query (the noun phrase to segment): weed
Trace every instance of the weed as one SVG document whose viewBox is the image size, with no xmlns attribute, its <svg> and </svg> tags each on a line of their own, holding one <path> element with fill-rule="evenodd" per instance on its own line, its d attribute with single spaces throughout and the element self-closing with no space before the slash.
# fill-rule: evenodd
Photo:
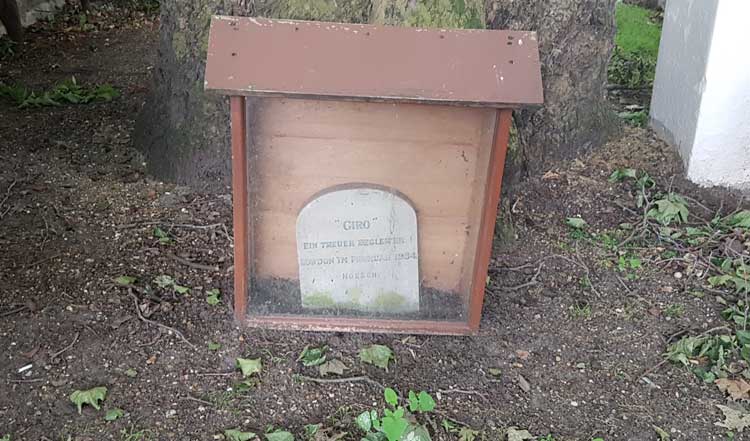
<svg viewBox="0 0 750 441">
<path fill-rule="evenodd" d="M 678 318 L 683 316 L 684 314 L 684 306 L 680 304 L 673 304 L 664 309 L 664 314 L 665 316 L 671 318 Z"/>
<path fill-rule="evenodd" d="M 632 87 L 646 87 L 653 83 L 661 31 L 660 26 L 651 19 L 651 10 L 618 2 L 616 12 L 617 32 L 615 41 L 616 45 L 608 69 L 608 76 L 611 83 Z"/>
<path fill-rule="evenodd" d="M 146 429 L 136 430 L 134 426 L 129 426 L 131 427 L 121 429 L 121 441 L 144 441 L 152 439 L 152 432 Z"/>
<path fill-rule="evenodd" d="M 384 397 L 388 406 L 383 411 L 382 417 L 377 410 L 367 410 L 356 417 L 355 422 L 358 428 L 365 433 L 364 439 L 370 441 L 381 441 L 385 438 L 389 441 L 399 441 L 405 439 L 420 441 L 425 441 L 430 439 L 429 433 L 423 425 L 415 422 L 413 417 L 408 414 L 406 409 L 400 405 L 400 399 L 396 391 L 387 387 L 384 392 Z M 420 413 L 431 412 L 435 406 L 433 398 L 427 393 L 423 391 L 418 394 L 410 390 L 407 400 L 410 412 Z"/>
<path fill-rule="evenodd" d="M 69 398 L 77 407 L 79 415 L 82 413 L 82 408 L 84 404 L 88 404 L 98 410 L 100 409 L 100 402 L 106 398 L 107 388 L 102 386 L 103 387 L 96 387 L 86 390 L 75 390 L 70 396 Z"/>
<path fill-rule="evenodd" d="M 5 60 L 13 58 L 15 56 L 17 43 L 14 41 L 7 38 L 0 38 L 0 60 Z M 0 438 L 0 441 L 3 441 L 3 438 Z"/>
<path fill-rule="evenodd" d="M 648 121 L 648 112 L 645 110 L 641 110 L 639 111 L 629 111 L 619 112 L 618 116 L 630 125 L 636 127 L 643 127 L 647 125 Z"/>
<path fill-rule="evenodd" d="M 86 104 L 94 102 L 108 102 L 119 96 L 119 92 L 110 85 L 106 84 L 89 87 L 81 86 L 73 76 L 71 79 L 57 84 L 50 90 L 38 93 L 30 90 L 24 86 L 20 85 L 7 85 L 0 82 L 0 98 L 6 98 L 15 104 L 20 108 L 50 106 L 59 106 L 63 104 Z"/>
<path fill-rule="evenodd" d="M 572 319 L 576 320 L 583 319 L 585 320 L 590 318 L 592 310 L 590 305 L 588 304 L 575 303 L 570 306 L 570 315 Z"/>
</svg>

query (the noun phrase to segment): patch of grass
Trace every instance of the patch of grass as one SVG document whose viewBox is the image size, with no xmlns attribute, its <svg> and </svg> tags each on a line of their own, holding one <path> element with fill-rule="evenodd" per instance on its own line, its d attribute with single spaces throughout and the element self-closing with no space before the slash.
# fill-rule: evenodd
<svg viewBox="0 0 750 441">
<path fill-rule="evenodd" d="M 653 11 L 637 6 L 618 2 L 616 8 L 616 15 L 617 33 L 615 39 L 616 45 L 622 50 L 629 53 L 638 54 L 655 60 L 658 54 L 659 45 L 661 33 L 661 25 L 655 22 L 652 18 Z"/>
<path fill-rule="evenodd" d="M 142 429 L 138 430 L 133 426 L 121 429 L 121 441 L 146 441 L 152 439 L 152 432 L 147 429 Z"/>
<path fill-rule="evenodd" d="M 633 87 L 647 87 L 653 83 L 661 32 L 661 25 L 652 19 L 653 12 L 647 9 L 618 2 L 616 12 L 617 32 L 615 40 L 615 46 L 608 70 L 608 75 L 610 83 Z M 643 115 L 633 115 L 628 120 L 631 124 L 638 123 L 643 119 Z"/>
<path fill-rule="evenodd" d="M 581 319 L 585 320 L 590 318 L 592 310 L 589 304 L 575 303 L 570 306 L 570 315 L 572 319 L 577 320 Z"/>
</svg>

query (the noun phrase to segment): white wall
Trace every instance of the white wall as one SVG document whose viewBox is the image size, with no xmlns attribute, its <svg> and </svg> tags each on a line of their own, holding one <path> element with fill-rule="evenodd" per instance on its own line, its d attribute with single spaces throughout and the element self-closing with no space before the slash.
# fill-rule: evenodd
<svg viewBox="0 0 750 441">
<path fill-rule="evenodd" d="M 651 123 L 658 135 L 678 148 L 685 163 L 688 179 L 705 186 L 718 185 L 750 191 L 750 56 L 750 26 L 746 22 L 750 14 L 750 0 L 670 0 L 666 6 L 651 108 Z"/>
</svg>

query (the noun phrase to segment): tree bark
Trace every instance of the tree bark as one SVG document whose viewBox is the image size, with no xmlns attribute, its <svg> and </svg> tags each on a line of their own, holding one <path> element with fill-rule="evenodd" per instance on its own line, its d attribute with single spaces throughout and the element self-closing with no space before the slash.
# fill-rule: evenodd
<svg viewBox="0 0 750 441">
<path fill-rule="evenodd" d="M 158 177 L 209 190 L 222 190 L 230 183 L 229 112 L 226 98 L 204 93 L 203 84 L 209 22 L 211 15 L 218 14 L 348 22 L 467 28 L 485 27 L 536 30 L 539 34 L 545 86 L 545 106 L 539 109 L 516 112 L 515 119 L 517 136 L 511 150 L 511 180 L 542 170 L 552 161 L 573 156 L 579 152 L 600 145 L 618 125 L 605 100 L 606 67 L 613 44 L 615 0 L 498 0 L 486 2 L 482 0 L 162 0 L 159 60 L 155 72 L 153 91 L 140 116 L 136 129 L 135 144 L 144 152 L 150 171 Z"/>
<path fill-rule="evenodd" d="M 536 30 L 539 40 L 545 103 L 542 107 L 513 113 L 517 137 L 513 140 L 509 154 L 507 179 L 514 181 L 528 174 L 541 172 L 558 160 L 571 158 L 582 152 L 603 144 L 621 126 L 606 100 L 607 67 L 614 44 L 615 25 L 614 14 L 616 0 L 572 0 L 508 1 L 493 1 L 488 20 L 492 29 Z"/>
</svg>

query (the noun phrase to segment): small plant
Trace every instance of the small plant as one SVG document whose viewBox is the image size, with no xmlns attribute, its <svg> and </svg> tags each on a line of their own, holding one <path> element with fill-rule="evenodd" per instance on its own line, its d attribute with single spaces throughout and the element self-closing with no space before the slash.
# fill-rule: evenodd
<svg viewBox="0 0 750 441">
<path fill-rule="evenodd" d="M 165 289 L 170 287 L 179 294 L 185 294 L 190 291 L 189 287 L 182 286 L 177 284 L 171 276 L 165 275 L 159 275 L 154 279 L 154 283 L 161 288 Z"/>
<path fill-rule="evenodd" d="M 585 302 L 584 304 L 578 303 L 574 303 L 570 308 L 570 313 L 572 318 L 577 320 L 580 319 L 589 319 L 591 315 L 591 306 Z"/>
<path fill-rule="evenodd" d="M 366 411 L 357 416 L 355 420 L 356 424 L 365 434 L 364 440 L 371 441 L 381 441 L 385 438 L 389 441 L 398 441 L 407 439 L 417 441 L 430 441 L 429 433 L 425 427 L 409 418 L 406 409 L 399 404 L 400 399 L 396 391 L 388 387 L 384 391 L 384 398 L 388 406 L 384 409 L 382 416 L 375 410 Z M 435 403 L 431 396 L 424 391 L 417 393 L 409 391 L 409 409 L 415 409 L 411 412 L 429 412 L 434 409 Z"/>
<path fill-rule="evenodd" d="M 217 305 L 221 302 L 219 298 L 221 292 L 217 289 L 216 288 L 209 290 L 207 293 L 206 301 L 209 305 L 213 306 Z"/>
<path fill-rule="evenodd" d="M 137 429 L 133 426 L 128 427 L 130 428 L 124 428 L 120 431 L 121 435 L 121 441 L 143 441 L 151 439 L 152 432 L 146 429 L 135 430 Z"/>
<path fill-rule="evenodd" d="M 82 408 L 84 404 L 88 404 L 98 410 L 100 409 L 100 402 L 106 398 L 107 388 L 102 386 L 86 390 L 75 390 L 70 396 L 69 398 L 77 407 L 79 415 L 82 413 Z"/>
<path fill-rule="evenodd" d="M 276 429 L 278 430 L 270 431 L 264 434 L 267 441 L 294 441 L 294 437 L 292 433 L 284 430 Z"/>
<path fill-rule="evenodd" d="M 122 417 L 124 414 L 123 410 L 118 408 L 114 408 L 107 411 L 104 418 L 107 421 L 114 421 Z"/>
<path fill-rule="evenodd" d="M 90 87 L 82 87 L 73 76 L 71 79 L 57 84 L 51 90 L 38 93 L 27 89 L 26 87 L 19 85 L 7 85 L 0 82 L 0 97 L 3 97 L 13 102 L 20 108 L 31 107 L 54 106 L 59 106 L 63 104 L 86 104 L 94 102 L 108 102 L 119 96 L 119 92 L 111 86 L 107 84 Z"/>
<path fill-rule="evenodd" d="M 209 342 L 208 345 L 207 344 L 209 350 L 214 351 L 219 350 L 221 347 L 222 346 L 218 343 L 213 342 Z"/>
<path fill-rule="evenodd" d="M 638 127 L 645 127 L 648 122 L 649 113 L 645 110 L 640 110 L 638 111 L 629 111 L 619 112 L 618 116 L 631 126 Z"/>
<path fill-rule="evenodd" d="M 667 317 L 674 318 L 678 318 L 683 316 L 684 312 L 684 306 L 680 304 L 672 304 L 667 307 L 664 311 L 664 315 Z"/>
<path fill-rule="evenodd" d="M 669 193 L 664 197 L 654 202 L 655 206 L 648 211 L 647 215 L 666 227 L 667 226 L 674 222 L 678 224 L 687 222 L 689 213 L 687 203 L 683 197 L 674 193 Z"/>
<path fill-rule="evenodd" d="M 135 277 L 122 275 L 113 280 L 117 285 L 124 286 L 128 286 L 134 284 L 137 280 Z"/>
<path fill-rule="evenodd" d="M 297 361 L 301 361 L 303 365 L 307 367 L 316 366 L 323 364 L 326 360 L 326 352 L 328 351 L 328 347 L 324 345 L 320 347 L 311 347 L 307 345 L 300 354 Z"/>
<path fill-rule="evenodd" d="M 0 437 L 0 441 L 11 441 L 11 435 L 9 434 L 3 435 L 5 436 Z"/>
<path fill-rule="evenodd" d="M 167 233 L 160 228 L 159 227 L 155 227 L 153 231 L 153 233 L 154 237 L 158 239 L 159 243 L 166 245 L 171 243 L 173 241 L 172 240 L 168 233 Z"/>
<path fill-rule="evenodd" d="M 388 346 L 373 344 L 368 347 L 360 349 L 359 354 L 360 359 L 365 363 L 372 364 L 388 371 L 388 364 L 390 360 L 394 359 L 393 352 Z"/>
</svg>

